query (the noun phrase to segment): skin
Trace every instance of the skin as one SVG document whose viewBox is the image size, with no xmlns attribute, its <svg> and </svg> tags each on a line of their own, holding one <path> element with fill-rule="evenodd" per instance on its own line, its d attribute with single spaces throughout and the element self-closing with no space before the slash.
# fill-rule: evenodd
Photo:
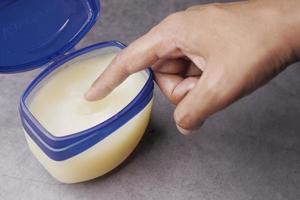
<svg viewBox="0 0 300 200">
<path fill-rule="evenodd" d="M 176 107 L 174 114 L 174 118 L 179 131 L 183 134 L 187 134 L 196 129 L 212 114 L 223 109 L 244 96 L 249 94 L 273 78 L 290 64 L 300 59 L 300 0 L 259 0 L 257 1 L 246 1 L 233 3 L 211 4 L 195 6 L 183 11 L 175 13 L 167 17 L 147 33 L 132 43 L 114 59 L 105 71 L 94 83 L 85 95 L 86 100 L 93 101 L 102 99 L 131 74 L 152 66 L 155 74 L 156 82 L 161 90 Z"/>
</svg>

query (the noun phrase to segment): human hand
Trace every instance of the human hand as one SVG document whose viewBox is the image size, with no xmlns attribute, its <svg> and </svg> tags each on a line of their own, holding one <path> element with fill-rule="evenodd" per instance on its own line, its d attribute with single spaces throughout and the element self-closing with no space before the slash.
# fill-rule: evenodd
<svg viewBox="0 0 300 200">
<path fill-rule="evenodd" d="M 300 54 L 300 21 L 298 13 L 300 2 L 296 0 L 285 1 L 260 0 L 262 1 L 247 1 L 234 3 L 199 5 L 169 16 L 143 36 L 135 41 L 119 54 L 95 82 L 85 96 L 87 100 L 93 101 L 101 99 L 108 94 L 131 74 L 151 66 L 155 74 L 155 79 L 161 90 L 176 107 L 174 114 L 174 118 L 179 131 L 185 134 L 198 127 L 207 117 L 229 105 L 233 102 L 257 89 L 283 70 L 288 64 L 297 60 Z"/>
</svg>

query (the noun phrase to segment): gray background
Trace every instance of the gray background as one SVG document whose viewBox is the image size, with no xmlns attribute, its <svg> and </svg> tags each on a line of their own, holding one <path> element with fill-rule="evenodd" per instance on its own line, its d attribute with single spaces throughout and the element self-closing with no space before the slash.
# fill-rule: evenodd
<svg viewBox="0 0 300 200">
<path fill-rule="evenodd" d="M 197 134 L 189 137 L 182 136 L 177 132 L 172 118 L 173 108 L 157 89 L 155 93 L 155 104 L 149 129 L 134 154 L 120 167 L 108 175 L 89 182 L 72 185 L 63 185 L 50 177 L 28 150 L 20 125 L 17 109 L 19 97 L 29 82 L 38 74 L 40 70 L 14 75 L 0 75 L 1 94 L 0 99 L 0 132 L 1 136 L 0 145 L 0 199 L 10 200 L 27 199 L 33 200 L 62 199 L 67 200 L 104 199 L 108 200 L 121 199 L 202 199 L 254 200 L 300 199 L 300 83 L 300 67 L 295 65 L 289 68 L 270 83 L 253 94 L 243 99 L 229 108 L 211 117 Z M 152 0 L 105 0 L 103 4 L 102 16 L 93 29 L 77 47 L 82 47 L 96 42 L 114 39 L 129 43 L 142 34 L 170 13 L 204 1 L 188 0 L 170 0 L 166 1 Z"/>
</svg>

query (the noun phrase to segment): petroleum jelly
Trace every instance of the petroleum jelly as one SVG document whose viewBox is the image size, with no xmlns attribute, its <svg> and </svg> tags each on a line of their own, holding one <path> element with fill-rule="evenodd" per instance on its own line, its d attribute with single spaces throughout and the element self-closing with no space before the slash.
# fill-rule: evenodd
<svg viewBox="0 0 300 200">
<path fill-rule="evenodd" d="M 113 116 L 130 103 L 142 88 L 146 80 L 144 74 L 140 73 L 133 74 L 111 93 L 105 98 L 99 101 L 93 102 L 86 101 L 84 98 L 84 94 L 92 83 L 103 71 L 116 54 L 106 54 L 71 64 L 71 66 L 67 66 L 58 72 L 48 80 L 46 84 L 40 88 L 31 101 L 29 107 L 33 115 L 41 124 L 45 128 L 52 134 L 55 136 L 63 136 L 79 132 L 85 130 L 98 124 Z"/>
</svg>

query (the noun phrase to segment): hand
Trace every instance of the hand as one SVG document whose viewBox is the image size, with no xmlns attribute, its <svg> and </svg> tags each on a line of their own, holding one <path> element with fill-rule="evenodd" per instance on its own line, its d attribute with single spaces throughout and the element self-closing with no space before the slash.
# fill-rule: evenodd
<svg viewBox="0 0 300 200">
<path fill-rule="evenodd" d="M 176 13 L 169 16 L 143 36 L 135 41 L 119 54 L 95 82 L 85 96 L 87 100 L 95 101 L 104 97 L 108 94 L 131 74 L 151 66 L 155 73 L 156 81 L 162 92 L 177 106 L 174 113 L 174 118 L 179 131 L 185 134 L 196 128 L 210 115 L 224 108 L 240 98 L 250 93 L 264 84 L 281 71 L 289 64 L 299 58 L 300 36 L 300 22 L 298 12 L 300 5 L 299 0 L 279 1 L 263 0 L 221 4 L 211 4 L 193 7 L 181 12 Z"/>
</svg>

